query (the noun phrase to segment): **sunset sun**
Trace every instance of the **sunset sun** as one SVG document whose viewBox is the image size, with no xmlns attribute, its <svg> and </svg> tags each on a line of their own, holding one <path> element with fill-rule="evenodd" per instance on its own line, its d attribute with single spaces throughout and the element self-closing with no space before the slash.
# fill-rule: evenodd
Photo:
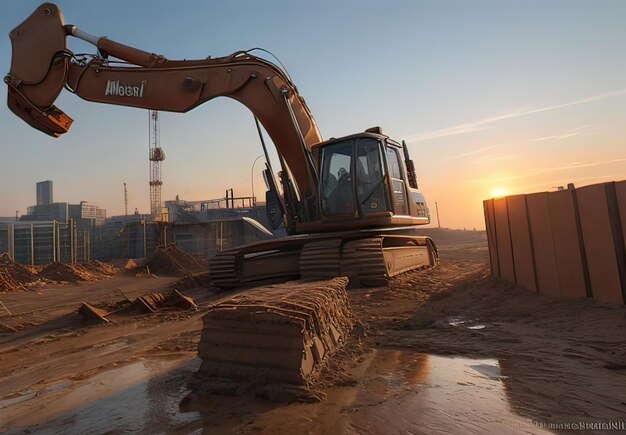
<svg viewBox="0 0 626 435">
<path fill-rule="evenodd" d="M 497 198 L 506 196 L 508 193 L 505 189 L 499 188 L 495 188 L 497 189 L 492 190 L 491 195 L 493 198 Z"/>
</svg>

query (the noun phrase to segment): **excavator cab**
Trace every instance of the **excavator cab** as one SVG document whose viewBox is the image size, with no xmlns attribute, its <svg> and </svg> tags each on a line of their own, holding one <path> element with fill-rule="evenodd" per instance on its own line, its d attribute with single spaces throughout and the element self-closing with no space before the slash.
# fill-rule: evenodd
<svg viewBox="0 0 626 435">
<path fill-rule="evenodd" d="M 338 139 L 332 139 L 319 145 L 317 152 L 320 160 L 320 206 L 322 222 L 330 224 L 341 221 L 354 220 L 357 227 L 384 223 L 394 225 L 407 225 L 424 224 L 429 222 L 428 212 L 422 195 L 417 190 L 413 161 L 409 160 L 406 145 L 401 145 L 382 134 L 378 127 L 362 133 Z"/>
</svg>

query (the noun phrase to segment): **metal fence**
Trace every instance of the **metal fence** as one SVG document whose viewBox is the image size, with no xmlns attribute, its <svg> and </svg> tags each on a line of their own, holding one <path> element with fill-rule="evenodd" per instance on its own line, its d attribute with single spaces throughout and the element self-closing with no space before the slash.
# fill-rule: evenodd
<svg viewBox="0 0 626 435">
<path fill-rule="evenodd" d="M 0 223 L 0 253 L 8 253 L 10 257 L 20 264 L 41 265 L 59 261 L 71 263 L 91 260 L 90 235 L 89 231 L 78 230 L 71 219 L 67 224 L 55 221 L 39 222 Z"/>
</svg>

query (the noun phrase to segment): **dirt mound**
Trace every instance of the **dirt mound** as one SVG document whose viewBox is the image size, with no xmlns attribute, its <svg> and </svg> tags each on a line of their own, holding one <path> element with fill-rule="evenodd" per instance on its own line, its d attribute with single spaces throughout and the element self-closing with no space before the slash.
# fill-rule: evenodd
<svg viewBox="0 0 626 435">
<path fill-rule="evenodd" d="M 0 270 L 0 293 L 7 292 L 11 292 L 22 291 L 26 290 L 26 286 L 22 283 L 14 279 L 11 274 L 4 270 Z"/>
<path fill-rule="evenodd" d="M 113 265 L 109 263 L 105 263 L 97 260 L 94 260 L 89 262 L 83 263 L 79 263 L 83 268 L 87 270 L 96 274 L 102 275 L 106 277 L 112 276 L 118 273 L 119 269 Z"/>
<path fill-rule="evenodd" d="M 38 280 L 37 275 L 33 273 L 27 268 L 13 261 L 7 253 L 0 255 L 0 292 L 8 292 L 23 291 Z"/>
<path fill-rule="evenodd" d="M 24 283 L 28 283 L 36 281 L 38 279 L 37 276 L 26 267 L 12 260 L 10 256 L 6 253 L 0 255 L 0 270 L 7 273 L 15 280 Z"/>
<path fill-rule="evenodd" d="M 199 273 L 206 272 L 208 268 L 208 264 L 204 261 L 193 255 L 180 250 L 175 244 L 167 244 L 169 245 L 158 246 L 151 258 L 145 264 L 143 269 L 151 274 L 167 276 L 185 276 Z"/>
</svg>

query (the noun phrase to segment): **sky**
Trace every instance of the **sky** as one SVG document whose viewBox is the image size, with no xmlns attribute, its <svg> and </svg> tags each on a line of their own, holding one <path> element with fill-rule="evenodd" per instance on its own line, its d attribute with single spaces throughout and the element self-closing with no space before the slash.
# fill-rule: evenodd
<svg viewBox="0 0 626 435">
<path fill-rule="evenodd" d="M 395 140 L 406 140 L 434 220 L 436 202 L 442 227 L 484 229 L 482 201 L 495 195 L 549 191 L 573 182 L 576 186 L 626 179 L 626 25 L 626 1 L 387 0 L 247 1 L 101 1 L 69 0 L 58 2 L 67 24 L 172 59 L 216 57 L 257 46 L 272 51 L 284 64 L 315 117 L 323 138 L 338 137 L 378 126 Z M 148 111 L 88 102 L 64 90 L 55 104 L 75 120 L 71 130 L 56 140 L 29 127 L 0 103 L 0 216 L 23 214 L 35 201 L 35 182 L 54 180 L 54 201 L 76 203 L 84 200 L 106 209 L 109 216 L 124 213 L 123 182 L 127 183 L 129 209 L 149 213 Z M 184 114 L 160 113 L 160 141 L 167 157 L 162 166 L 162 199 L 200 200 L 223 197 L 226 189 L 233 188 L 236 196 L 251 195 L 253 181 L 256 196 L 263 196 L 262 158 L 251 168 L 262 150 L 250 111 L 238 103 L 221 97 Z M 0 19 L 0 70 L 9 73 L 11 48 L 8 33 L 34 11 L 40 1 L 7 0 Z M 86 44 L 71 37 L 67 45 L 75 52 L 94 51 Z"/>
</svg>

